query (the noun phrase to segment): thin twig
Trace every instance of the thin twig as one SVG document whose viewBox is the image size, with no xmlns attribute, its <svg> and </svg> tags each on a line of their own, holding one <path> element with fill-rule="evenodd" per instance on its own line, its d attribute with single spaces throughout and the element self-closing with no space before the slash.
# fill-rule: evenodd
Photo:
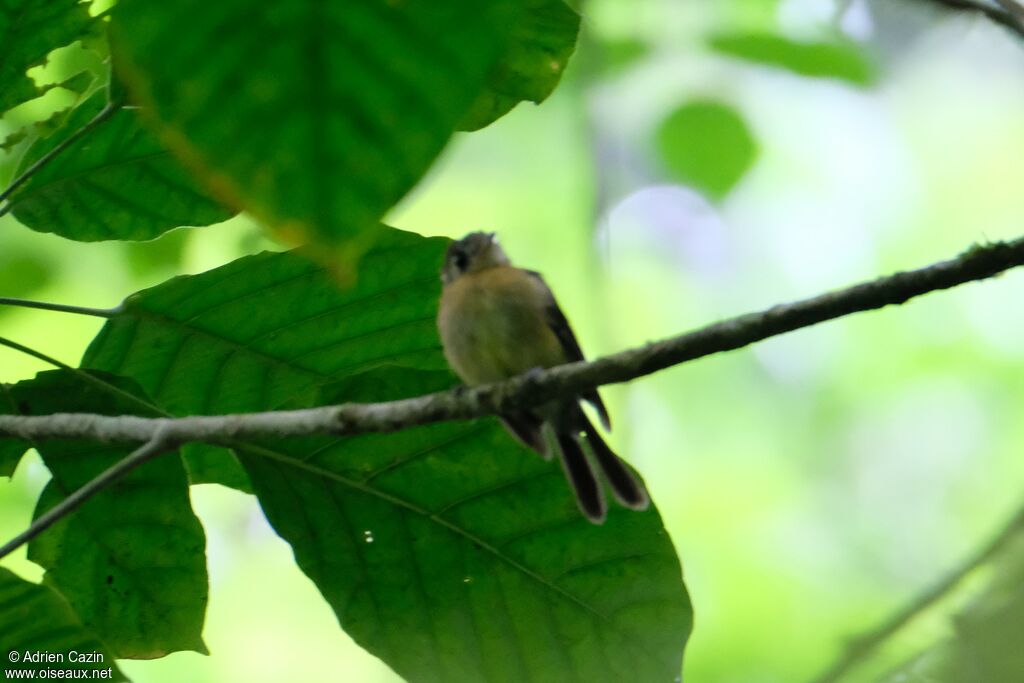
<svg viewBox="0 0 1024 683">
<path fill-rule="evenodd" d="M 177 442 L 201 442 L 221 444 L 238 439 L 395 431 L 424 424 L 512 412 L 554 399 L 577 395 L 601 385 L 624 382 L 701 357 L 737 349 L 768 338 L 850 314 L 902 303 L 916 296 L 986 278 L 1024 264 L 1024 237 L 1013 241 L 974 246 L 958 257 L 917 270 L 899 273 L 820 296 L 719 322 L 699 330 L 587 362 L 579 362 L 526 374 L 503 382 L 470 389 L 463 388 L 385 403 L 352 403 L 299 410 L 176 418 L 149 418 L 130 415 L 114 417 L 81 413 L 40 416 L 0 416 L 0 435 L 29 439 L 82 438 L 104 441 L 143 442 L 163 428 Z"/>
<path fill-rule="evenodd" d="M 988 542 L 979 548 L 952 571 L 913 599 L 904 607 L 888 618 L 874 629 L 852 640 L 844 654 L 817 677 L 813 679 L 813 683 L 835 683 L 857 666 L 868 656 L 909 622 L 947 595 L 970 573 L 993 558 L 1018 534 L 1024 531 L 1024 507 L 1021 507 Z"/>
<path fill-rule="evenodd" d="M 113 103 L 108 103 L 97 115 L 37 160 L 19 176 L 13 180 L 6 190 L 0 193 L 0 202 L 7 200 L 20 186 L 26 182 L 36 173 L 89 132 L 108 119 L 119 109 L 120 105 Z M 10 211 L 11 204 L 9 203 L 0 208 L 0 217 Z"/>
<path fill-rule="evenodd" d="M 0 346 L 4 346 L 38 359 L 49 364 L 61 369 L 70 370 L 74 368 L 61 361 L 29 347 L 4 337 L 0 337 Z"/>
<path fill-rule="evenodd" d="M 164 440 L 158 432 L 148 441 L 124 458 L 105 470 L 52 508 L 35 519 L 29 527 L 0 548 L 0 558 L 4 557 L 35 538 L 51 526 L 75 510 L 95 494 L 114 483 L 123 476 L 141 464 L 173 449 L 174 445 Z"/>
<path fill-rule="evenodd" d="M 109 309 L 105 309 L 85 307 L 28 300 L 6 297 L 0 297 L 0 305 L 5 306 L 11 306 L 77 314 L 105 318 L 110 318 L 115 316 L 123 310 L 121 306 Z"/>
<path fill-rule="evenodd" d="M 999 0 L 1002 9 L 977 0 L 927 0 L 930 2 L 958 10 L 980 13 L 992 21 L 1016 33 L 1024 39 L 1024 24 L 1006 9 L 1003 0 Z"/>
<path fill-rule="evenodd" d="M 1007 13 L 1013 17 L 1018 26 L 1024 26 L 1024 7 L 1014 0 L 995 0 Z"/>
<path fill-rule="evenodd" d="M 117 386 L 106 381 L 92 373 L 69 365 L 53 357 L 9 339 L 4 337 L 0 337 L 0 346 L 4 346 L 38 359 L 57 368 L 73 373 L 83 381 L 91 384 L 107 394 L 113 394 L 124 400 L 138 405 L 141 411 L 169 418 L 171 415 L 157 406 Z"/>
</svg>

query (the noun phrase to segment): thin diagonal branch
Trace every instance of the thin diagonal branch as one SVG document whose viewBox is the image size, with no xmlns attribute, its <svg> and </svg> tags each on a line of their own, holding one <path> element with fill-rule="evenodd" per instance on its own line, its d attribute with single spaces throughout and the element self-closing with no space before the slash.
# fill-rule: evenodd
<svg viewBox="0 0 1024 683">
<path fill-rule="evenodd" d="M 1024 531 L 1024 507 L 1021 507 L 1001 528 L 995 535 L 952 571 L 913 599 L 904 607 L 892 615 L 874 629 L 852 640 L 844 654 L 817 677 L 813 679 L 813 683 L 835 683 L 861 663 L 881 645 L 913 619 L 950 593 L 969 574 L 995 557 L 1011 541 Z"/>
<path fill-rule="evenodd" d="M 64 414 L 45 416 L 0 416 L 0 435 L 29 439 L 82 438 L 104 441 L 145 442 L 160 430 L 175 443 L 200 442 L 223 444 L 240 439 L 395 431 L 423 424 L 512 412 L 553 399 L 572 396 L 602 385 L 624 382 L 698 358 L 743 347 L 768 338 L 850 314 L 900 304 L 920 295 L 989 277 L 1024 264 L 1024 237 L 1013 241 L 974 246 L 959 257 L 916 270 L 899 273 L 823 295 L 718 322 L 698 330 L 587 362 L 579 362 L 526 374 L 501 383 L 470 389 L 463 388 L 385 403 L 345 404 L 299 410 L 182 418 Z"/>
<path fill-rule="evenodd" d="M 120 108 L 119 104 L 111 102 L 106 105 L 98 114 L 40 158 L 21 174 L 11 182 L 7 189 L 0 193 L 0 202 L 4 202 L 23 184 L 39 171 L 88 133 L 113 115 Z M 10 211 L 11 203 L 0 207 L 0 216 L 4 215 Z"/>
<path fill-rule="evenodd" d="M 996 0 L 1000 7 L 1004 9 L 1006 13 L 1013 17 L 1018 26 L 1024 26 L 1024 7 L 1015 0 Z"/>
<path fill-rule="evenodd" d="M 21 299 L 6 297 L 0 297 L 0 306 L 8 306 L 37 309 L 106 318 L 110 318 L 116 315 L 121 311 L 121 307 L 117 307 L 109 309 L 94 308 Z"/>
<path fill-rule="evenodd" d="M 995 0 L 999 3 L 998 7 L 987 3 L 982 0 L 927 0 L 933 3 L 957 10 L 974 12 L 982 14 L 990 20 L 1016 33 L 1024 39 L 1024 22 L 1018 12 L 1012 7 L 1014 0 Z M 1016 9 L 1020 8 L 1019 4 Z"/>
<path fill-rule="evenodd" d="M 173 449 L 174 445 L 167 442 L 158 431 L 152 438 L 127 456 L 104 471 L 49 510 L 35 519 L 29 527 L 0 548 L 0 558 L 4 557 L 30 541 L 79 507 L 91 497 L 116 481 L 139 465 Z"/>
<path fill-rule="evenodd" d="M 65 363 L 41 352 L 4 337 L 0 337 L 0 345 L 30 356 L 61 369 L 72 370 L 73 368 Z"/>
</svg>

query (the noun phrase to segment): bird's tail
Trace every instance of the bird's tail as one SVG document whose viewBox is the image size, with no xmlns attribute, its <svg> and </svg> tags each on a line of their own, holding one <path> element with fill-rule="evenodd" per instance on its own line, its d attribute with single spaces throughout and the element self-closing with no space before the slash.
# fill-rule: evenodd
<svg viewBox="0 0 1024 683">
<path fill-rule="evenodd" d="M 616 499 L 625 507 L 636 510 L 645 510 L 649 505 L 650 499 L 644 486 L 630 469 L 608 446 L 585 414 L 582 414 L 582 425 L 589 447 L 609 484 Z"/>
<path fill-rule="evenodd" d="M 571 433 L 563 432 L 555 435 L 560 453 L 560 459 L 567 478 L 573 489 L 579 507 L 588 520 L 596 524 L 602 524 L 606 517 L 607 506 L 601 487 L 590 464 L 577 439 Z"/>
</svg>

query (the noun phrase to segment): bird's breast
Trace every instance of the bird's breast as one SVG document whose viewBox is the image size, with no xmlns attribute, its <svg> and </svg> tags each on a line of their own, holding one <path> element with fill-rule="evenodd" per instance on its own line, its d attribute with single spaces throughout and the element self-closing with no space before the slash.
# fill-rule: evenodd
<svg viewBox="0 0 1024 683">
<path fill-rule="evenodd" d="M 526 272 L 509 266 L 465 275 L 447 286 L 442 295 L 438 320 L 439 330 L 446 357 L 453 368 L 467 384 L 474 385 L 498 381 L 537 367 L 549 367 L 564 361 L 564 355 L 559 342 L 547 323 L 546 310 L 548 295 L 544 285 Z"/>
</svg>

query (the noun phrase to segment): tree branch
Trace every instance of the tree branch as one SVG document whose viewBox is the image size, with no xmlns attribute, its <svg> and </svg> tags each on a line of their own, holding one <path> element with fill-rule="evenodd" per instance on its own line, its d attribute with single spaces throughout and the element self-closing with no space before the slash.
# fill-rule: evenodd
<svg viewBox="0 0 1024 683">
<path fill-rule="evenodd" d="M 999 7 L 988 4 L 982 0 L 929 0 L 930 2 L 948 7 L 957 10 L 974 12 L 982 14 L 992 21 L 1010 30 L 1024 38 L 1024 22 L 1020 6 L 1015 4 L 1015 0 L 997 0 Z"/>
<path fill-rule="evenodd" d="M 175 448 L 158 431 L 152 438 L 127 456 L 110 467 L 33 521 L 29 528 L 0 547 L 0 558 L 4 557 L 24 544 L 29 542 L 58 521 L 75 510 L 91 497 L 143 463 Z"/>
<path fill-rule="evenodd" d="M 1024 507 L 1021 507 L 988 542 L 979 548 L 956 568 L 920 594 L 874 629 L 852 640 L 844 654 L 816 678 L 812 683 L 836 683 L 871 654 L 882 644 L 909 622 L 951 592 L 969 574 L 992 559 L 1012 540 L 1020 533 L 1024 532 Z"/>
<path fill-rule="evenodd" d="M 114 317 L 122 310 L 121 306 L 109 309 L 82 307 L 71 305 L 60 304 L 5 297 L 0 297 L 0 306 L 7 306 L 29 308 L 97 317 L 108 318 Z"/>
<path fill-rule="evenodd" d="M 572 396 L 605 384 L 624 382 L 682 363 L 713 354 L 737 349 L 761 340 L 850 314 L 903 303 L 914 297 L 995 275 L 1024 264 L 1024 237 L 1013 241 L 976 245 L 958 257 L 917 270 L 903 272 L 819 296 L 722 321 L 685 334 L 587 362 L 579 362 L 530 373 L 499 383 L 471 389 L 461 388 L 387 403 L 347 404 L 298 410 L 229 415 L 155 418 L 85 414 L 58 414 L 46 416 L 0 416 L 0 435 L 27 439 L 82 438 L 102 441 L 146 442 L 159 432 L 174 443 L 197 442 L 223 444 L 240 439 L 395 431 L 423 424 L 512 412 L 560 397 Z"/>
<path fill-rule="evenodd" d="M 1020 5 L 1016 0 L 995 0 L 1006 12 L 1009 15 L 1013 18 L 1018 27 L 1024 27 L 1024 6 Z"/>
</svg>

